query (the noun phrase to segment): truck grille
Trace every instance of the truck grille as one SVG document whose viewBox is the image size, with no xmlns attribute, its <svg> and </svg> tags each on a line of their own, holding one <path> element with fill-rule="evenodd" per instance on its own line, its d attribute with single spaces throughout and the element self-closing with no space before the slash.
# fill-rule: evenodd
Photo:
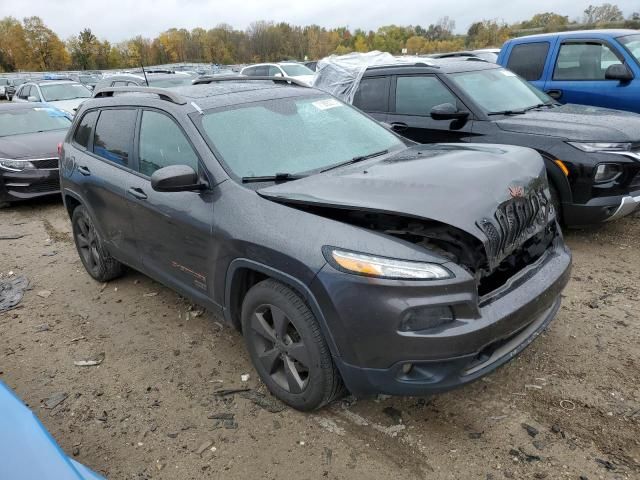
<svg viewBox="0 0 640 480">
<path fill-rule="evenodd" d="M 548 224 L 552 217 L 553 208 L 545 194 L 545 188 L 540 188 L 532 191 L 529 195 L 513 198 L 502 204 L 497 208 L 493 219 L 485 218 L 476 223 L 486 236 L 488 240 L 487 251 L 490 269 L 495 268 L 502 260 L 543 227 Z"/>
</svg>

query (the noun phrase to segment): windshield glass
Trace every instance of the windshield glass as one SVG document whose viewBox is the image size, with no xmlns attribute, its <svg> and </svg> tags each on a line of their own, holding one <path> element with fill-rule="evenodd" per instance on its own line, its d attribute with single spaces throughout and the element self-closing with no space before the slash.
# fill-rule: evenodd
<svg viewBox="0 0 640 480">
<path fill-rule="evenodd" d="M 640 62 L 640 34 L 633 34 L 635 35 L 630 35 L 618 38 L 618 39 L 636 59 L 636 61 Z"/>
<path fill-rule="evenodd" d="M 10 110 L 0 111 L 0 137 L 54 130 L 65 129 L 69 128 L 71 122 L 60 110 L 44 107 L 42 108 L 37 108 Z"/>
<path fill-rule="evenodd" d="M 78 83 L 76 84 L 68 83 L 70 84 L 61 84 L 41 85 L 40 88 L 45 101 L 53 102 L 54 101 L 69 100 L 79 98 L 87 98 L 91 97 L 91 91 L 83 85 Z"/>
<path fill-rule="evenodd" d="M 180 76 L 170 78 L 166 78 L 158 79 L 148 78 L 149 86 L 164 88 L 176 87 L 188 85 L 192 85 L 192 77 L 185 75 L 178 75 Z"/>
<path fill-rule="evenodd" d="M 377 123 L 350 107 L 328 96 L 314 96 L 277 99 L 240 105 L 230 109 L 206 112 L 202 119 L 202 128 L 222 159 L 237 177 L 270 176 L 279 173 L 297 174 L 326 168 L 349 160 L 355 157 L 367 155 L 385 150 L 400 150 L 405 146 L 396 136 Z"/>
<path fill-rule="evenodd" d="M 26 79 L 14 79 L 10 82 L 15 86 L 22 85 L 20 84 L 26 83 Z"/>
<path fill-rule="evenodd" d="M 291 77 L 298 76 L 308 75 L 312 75 L 315 73 L 305 66 L 298 64 L 279 65 L 285 71 L 286 75 Z"/>
<path fill-rule="evenodd" d="M 449 74 L 453 81 L 484 110 L 488 113 L 523 110 L 542 103 L 552 103 L 552 99 L 512 72 L 504 69 L 484 70 Z"/>
</svg>

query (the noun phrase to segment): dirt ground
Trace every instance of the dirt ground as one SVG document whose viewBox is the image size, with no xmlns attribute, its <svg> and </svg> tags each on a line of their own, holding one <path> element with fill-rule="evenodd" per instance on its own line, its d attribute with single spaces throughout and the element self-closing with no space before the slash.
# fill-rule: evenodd
<svg viewBox="0 0 640 480">
<path fill-rule="evenodd" d="M 348 398 L 313 414 L 298 413 L 274 401 L 258 381 L 247 356 L 241 336 L 216 318 L 141 274 L 131 271 L 122 278 L 104 285 L 93 281 L 84 271 L 71 240 L 69 222 L 62 205 L 54 200 L 0 209 L 0 235 L 24 235 L 14 240 L 0 239 L 0 276 L 26 274 L 32 285 L 18 308 L 0 315 L 0 377 L 29 405 L 67 453 L 111 479 L 282 479 L 524 479 L 640 479 L 640 214 L 596 229 L 569 232 L 565 235 L 574 255 L 574 270 L 559 314 L 545 334 L 515 360 L 480 381 L 455 391 L 427 398 Z M 98 366 L 75 366 L 74 361 L 100 358 L 105 357 Z M 223 395 L 226 389 L 252 389 L 241 394 Z"/>
</svg>

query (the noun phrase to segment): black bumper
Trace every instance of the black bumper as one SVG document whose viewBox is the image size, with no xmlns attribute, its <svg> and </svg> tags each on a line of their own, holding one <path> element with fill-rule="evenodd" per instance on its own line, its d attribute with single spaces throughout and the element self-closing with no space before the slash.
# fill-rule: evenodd
<svg viewBox="0 0 640 480">
<path fill-rule="evenodd" d="M 60 194 L 60 186 L 59 173 L 58 169 L 35 169 L 31 168 L 16 172 L 0 170 L 0 202 L 13 202 L 51 195 Z"/>
<path fill-rule="evenodd" d="M 581 226 L 592 225 L 621 218 L 631 213 L 640 208 L 640 190 L 636 190 L 624 195 L 620 195 L 604 197 L 597 197 L 590 200 L 585 204 L 580 204 L 568 203 L 562 205 L 565 223 L 569 226 Z"/>
<path fill-rule="evenodd" d="M 328 295 L 318 299 L 340 354 L 335 360 L 348 389 L 355 394 L 382 393 L 404 395 L 418 395 L 447 390 L 467 383 L 495 369 L 515 356 L 534 340 L 555 316 L 560 304 L 560 294 L 570 278 L 571 256 L 559 237 L 555 247 L 547 251 L 540 259 L 517 274 L 491 298 L 478 299 L 474 280 L 463 271 L 456 271 L 456 278 L 449 281 L 427 282 L 396 282 L 346 275 L 325 266 L 313 283 L 316 290 L 328 290 Z M 418 332 L 402 332 L 398 327 L 409 309 L 448 305 L 455 314 L 455 320 L 439 327 Z"/>
</svg>

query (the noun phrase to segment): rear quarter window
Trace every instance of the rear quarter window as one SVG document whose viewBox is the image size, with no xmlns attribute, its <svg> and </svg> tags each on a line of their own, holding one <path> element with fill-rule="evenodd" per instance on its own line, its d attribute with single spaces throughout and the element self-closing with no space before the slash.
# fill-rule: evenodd
<svg viewBox="0 0 640 480">
<path fill-rule="evenodd" d="M 528 81 L 535 81 L 541 79 L 546 61 L 550 45 L 549 42 L 534 42 L 536 43 L 518 44 L 512 48 L 506 67 Z"/>
<path fill-rule="evenodd" d="M 88 149 L 91 136 L 98 115 L 98 111 L 90 111 L 85 114 L 82 118 L 77 127 L 74 133 L 73 139 L 73 143 L 77 146 L 84 149 Z"/>
<path fill-rule="evenodd" d="M 93 153 L 105 159 L 122 166 L 129 167 L 134 133 L 137 115 L 137 110 L 133 109 L 109 109 L 101 111 L 95 129 L 93 148 Z"/>
</svg>

